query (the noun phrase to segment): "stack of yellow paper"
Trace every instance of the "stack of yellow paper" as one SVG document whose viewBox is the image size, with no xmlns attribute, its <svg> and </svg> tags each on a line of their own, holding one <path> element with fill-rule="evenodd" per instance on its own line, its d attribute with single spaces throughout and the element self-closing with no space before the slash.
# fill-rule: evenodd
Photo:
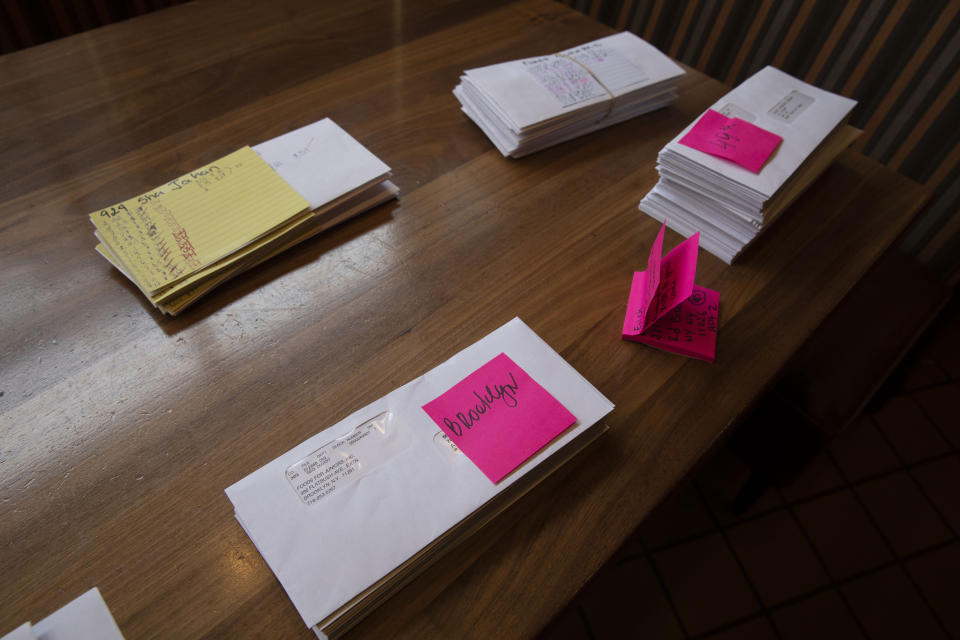
<svg viewBox="0 0 960 640">
<path fill-rule="evenodd" d="M 322 120 L 252 148 L 246 147 L 143 194 L 90 214 L 100 242 L 95 249 L 130 279 L 164 313 L 175 314 L 224 281 L 328 227 L 397 195 L 396 187 L 388 181 L 389 168 L 330 120 Z"/>
</svg>

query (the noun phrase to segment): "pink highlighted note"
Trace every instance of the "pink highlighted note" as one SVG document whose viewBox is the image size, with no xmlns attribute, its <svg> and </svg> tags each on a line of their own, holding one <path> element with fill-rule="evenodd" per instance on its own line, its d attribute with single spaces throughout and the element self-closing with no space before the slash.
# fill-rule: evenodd
<svg viewBox="0 0 960 640">
<path fill-rule="evenodd" d="M 684 137 L 680 139 L 680 143 L 708 154 L 730 160 L 758 174 L 760 169 L 782 140 L 780 136 L 738 118 L 729 118 L 711 109 L 701 117 Z"/>
<path fill-rule="evenodd" d="M 699 235 L 695 234 L 677 246 L 661 260 L 660 256 L 665 226 L 661 226 L 660 231 L 651 249 L 647 271 L 634 272 L 622 333 L 623 339 L 642 343 L 667 351 L 712 362 L 715 358 L 719 299 L 718 292 L 694 285 Z"/>
<path fill-rule="evenodd" d="M 498 482 L 575 422 L 577 418 L 505 354 L 501 353 L 422 408 L 480 470 L 494 483 Z"/>
</svg>

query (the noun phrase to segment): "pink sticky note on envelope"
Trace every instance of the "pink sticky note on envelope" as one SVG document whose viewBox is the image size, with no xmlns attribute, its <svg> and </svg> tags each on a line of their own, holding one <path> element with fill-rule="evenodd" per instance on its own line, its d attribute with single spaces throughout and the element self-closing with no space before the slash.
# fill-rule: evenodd
<svg viewBox="0 0 960 640">
<path fill-rule="evenodd" d="M 480 470 L 494 483 L 498 482 L 554 438 L 576 422 L 576 417 L 505 354 L 501 353 L 422 408 Z"/>
<path fill-rule="evenodd" d="M 729 118 L 711 109 L 702 116 L 679 142 L 680 143 L 708 154 L 730 160 L 758 174 L 760 169 L 782 140 L 780 136 L 759 127 L 739 118 Z"/>
<path fill-rule="evenodd" d="M 719 297 L 718 292 L 694 285 L 699 237 L 698 233 L 683 241 L 660 260 L 665 225 L 663 224 L 651 249 L 647 270 L 634 273 L 622 331 L 623 339 L 637 342 L 682 355 L 712 362 L 715 358 Z"/>
</svg>

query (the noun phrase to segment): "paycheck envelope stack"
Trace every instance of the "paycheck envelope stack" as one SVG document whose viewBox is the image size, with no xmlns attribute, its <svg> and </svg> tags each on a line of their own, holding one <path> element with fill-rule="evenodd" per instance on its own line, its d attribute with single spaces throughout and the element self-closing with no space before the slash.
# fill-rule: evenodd
<svg viewBox="0 0 960 640">
<path fill-rule="evenodd" d="M 99 243 L 95 249 L 135 284 L 154 305 L 166 314 L 177 314 L 219 284 L 327 228 L 397 196 L 398 189 L 389 181 L 390 168 L 331 120 L 323 119 L 255 146 L 243 148 L 136 197 L 89 214 Z"/>
<path fill-rule="evenodd" d="M 239 521 L 291 599 L 304 622 L 321 637 L 339 637 L 445 553 L 464 552 L 462 543 L 605 431 L 603 419 L 614 407 L 608 400 L 520 319 L 515 318 L 437 367 L 325 429 L 226 489 Z M 495 464 L 501 456 L 509 456 L 511 438 L 524 438 L 552 418 L 541 414 L 534 425 L 525 418 L 510 419 L 511 412 L 522 409 L 543 414 L 542 390 L 560 404 L 573 422 L 544 445 L 496 482 L 469 452 L 465 441 L 446 434 L 429 412 L 449 394 L 484 388 L 475 376 L 506 359 L 529 377 L 516 376 L 514 409 L 501 402 L 484 413 L 483 423 L 475 423 L 460 434 L 474 445 L 485 438 Z M 507 430 L 496 432 L 497 415 L 506 420 Z"/>
<path fill-rule="evenodd" d="M 629 32 L 623 32 L 554 54 L 496 64 L 465 71 L 453 92 L 459 101 L 465 114 L 478 125 L 504 156 L 519 157 L 671 104 L 676 98 L 675 88 L 685 71 L 653 46 Z"/>
<path fill-rule="evenodd" d="M 769 65 L 746 80 L 714 104 L 710 109 L 729 118 L 737 118 L 782 138 L 780 144 L 756 173 L 727 159 L 706 153 L 680 142 L 701 119 L 694 121 L 664 147 L 658 155 L 659 181 L 638 205 L 641 210 L 688 238 L 699 230 L 701 246 L 729 264 L 802 193 L 861 132 L 844 123 L 856 102 L 805 83 Z"/>
</svg>

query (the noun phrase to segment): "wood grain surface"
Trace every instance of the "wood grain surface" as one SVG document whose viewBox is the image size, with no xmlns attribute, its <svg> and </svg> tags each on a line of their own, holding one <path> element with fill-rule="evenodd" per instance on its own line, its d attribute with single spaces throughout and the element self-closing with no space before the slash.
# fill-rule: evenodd
<svg viewBox="0 0 960 640">
<path fill-rule="evenodd" d="M 717 363 L 696 362 L 619 339 L 632 271 L 643 268 L 658 225 L 636 208 L 656 180 L 655 157 L 664 143 L 726 90 L 721 84 L 691 70 L 675 105 L 517 161 L 503 158 L 464 115 L 450 92 L 463 69 L 566 48 L 608 34 L 611 30 L 551 0 L 482 3 L 436 0 L 318 3 L 301 0 L 198 1 L 0 58 L 0 568 L 0 633 L 42 617 L 98 585 L 126 638 L 311 638 L 285 593 L 235 519 L 223 489 L 325 427 L 435 366 L 517 315 L 616 404 L 608 433 L 488 527 L 428 570 L 350 633 L 349 637 L 462 638 L 532 636 L 564 605 L 687 471 L 746 411 L 813 331 L 913 217 L 927 195 L 919 186 L 858 155 L 847 152 L 733 268 L 701 251 L 696 281 L 721 293 Z M 323 117 L 332 118 L 392 167 L 401 197 L 302 245 L 227 284 L 178 318 L 162 317 L 95 250 L 89 211 L 134 195 L 247 144 L 253 144 Z M 668 231 L 665 248 L 681 239 Z"/>
</svg>

